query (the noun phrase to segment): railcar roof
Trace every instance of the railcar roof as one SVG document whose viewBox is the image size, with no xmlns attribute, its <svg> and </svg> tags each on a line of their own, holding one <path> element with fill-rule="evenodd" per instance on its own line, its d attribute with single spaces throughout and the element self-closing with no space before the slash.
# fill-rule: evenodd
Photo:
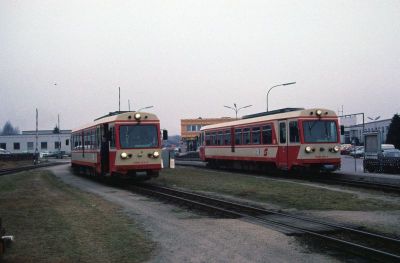
<svg viewBox="0 0 400 263">
<path fill-rule="evenodd" d="M 263 116 L 251 118 L 243 119 L 227 122 L 217 124 L 209 125 L 202 127 L 201 130 L 215 129 L 219 128 L 235 126 L 244 125 L 254 123 L 267 121 L 284 119 L 300 117 L 306 117 L 315 116 L 316 110 L 322 110 L 323 113 L 322 118 L 327 117 L 337 117 L 336 113 L 331 110 L 320 108 L 313 108 L 311 109 L 307 109 L 295 111 L 286 112 Z M 310 114 L 313 112 L 313 115 Z"/>
<path fill-rule="evenodd" d="M 141 120 L 146 121 L 159 121 L 158 117 L 155 114 L 146 112 L 137 112 L 131 111 L 133 112 L 126 112 L 114 115 L 112 115 L 108 117 L 103 117 L 99 119 L 97 119 L 93 122 L 85 125 L 76 129 L 73 129 L 72 132 L 74 132 L 91 127 L 101 124 L 105 123 L 123 121 L 131 120 L 134 123 L 138 122 L 134 119 L 134 114 L 136 113 L 140 113 L 142 117 L 141 116 Z"/>
</svg>

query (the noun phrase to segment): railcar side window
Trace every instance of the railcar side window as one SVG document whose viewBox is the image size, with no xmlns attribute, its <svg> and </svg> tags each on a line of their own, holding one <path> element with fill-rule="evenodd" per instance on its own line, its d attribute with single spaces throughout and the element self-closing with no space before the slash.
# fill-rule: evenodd
<svg viewBox="0 0 400 263">
<path fill-rule="evenodd" d="M 210 133 L 206 133 L 205 136 L 206 144 L 207 146 L 211 145 L 211 137 Z"/>
<path fill-rule="evenodd" d="M 250 144 L 250 128 L 244 128 L 243 131 L 243 143 L 246 144 Z"/>
<path fill-rule="evenodd" d="M 212 134 L 212 145 L 217 145 L 217 133 L 215 132 L 213 133 Z"/>
<path fill-rule="evenodd" d="M 242 130 L 240 129 L 235 129 L 235 144 L 237 145 L 241 145 L 242 143 Z"/>
<path fill-rule="evenodd" d="M 298 122 L 296 121 L 292 121 L 290 122 L 289 123 L 289 140 L 291 143 L 295 143 L 299 142 L 299 135 Z"/>
<path fill-rule="evenodd" d="M 255 144 L 260 144 L 260 127 L 253 127 L 252 130 L 252 143 Z"/>
<path fill-rule="evenodd" d="M 224 132 L 220 131 L 218 133 L 217 141 L 217 145 L 222 145 L 223 143 L 223 133 Z"/>
<path fill-rule="evenodd" d="M 272 130 L 271 125 L 267 125 L 262 127 L 262 143 L 265 144 L 272 144 Z"/>
<path fill-rule="evenodd" d="M 227 145 L 231 145 L 231 134 L 230 130 L 226 130 L 225 133 L 225 139 L 224 144 Z"/>
<path fill-rule="evenodd" d="M 280 132 L 280 143 L 286 143 L 286 124 L 285 122 L 281 122 L 279 125 L 280 129 L 279 128 Z"/>
</svg>

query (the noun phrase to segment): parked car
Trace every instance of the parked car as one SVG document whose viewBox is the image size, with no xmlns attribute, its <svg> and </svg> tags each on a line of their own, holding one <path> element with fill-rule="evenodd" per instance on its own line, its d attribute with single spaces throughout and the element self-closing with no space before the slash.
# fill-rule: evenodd
<svg viewBox="0 0 400 263">
<path fill-rule="evenodd" d="M 364 156 L 364 146 L 356 146 L 355 149 L 353 149 L 350 153 L 350 155 L 357 158 L 360 157 Z"/>
<path fill-rule="evenodd" d="M 400 150 L 398 149 L 389 149 L 385 150 L 382 150 L 382 153 L 383 157 L 391 157 L 400 158 Z"/>
<path fill-rule="evenodd" d="M 10 155 L 11 153 L 11 152 L 4 149 L 0 148 L 0 155 Z"/>
<path fill-rule="evenodd" d="M 342 144 L 340 147 L 341 156 L 342 155 L 349 155 L 352 148 L 352 145 L 350 144 Z"/>
<path fill-rule="evenodd" d="M 53 156 L 52 155 L 52 153 L 48 151 L 42 151 L 44 152 L 40 152 L 39 156 L 41 157 L 39 158 L 45 158 Z"/>
</svg>

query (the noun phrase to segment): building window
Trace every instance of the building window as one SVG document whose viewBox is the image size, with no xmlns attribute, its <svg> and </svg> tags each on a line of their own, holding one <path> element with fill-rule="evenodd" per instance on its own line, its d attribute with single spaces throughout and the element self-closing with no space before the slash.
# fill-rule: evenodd
<svg viewBox="0 0 400 263">
<path fill-rule="evenodd" d="M 20 150 L 20 143 L 16 142 L 18 143 L 13 143 L 13 146 L 14 150 Z"/>
<path fill-rule="evenodd" d="M 33 142 L 27 142 L 27 150 L 30 151 L 28 150 L 33 150 L 33 146 L 34 148 L 33 144 L 34 146 Z"/>
<path fill-rule="evenodd" d="M 43 150 L 47 150 L 47 142 L 41 142 L 41 149 Z"/>
<path fill-rule="evenodd" d="M 61 142 L 56 141 L 55 144 L 55 149 L 60 149 L 61 147 Z"/>
<path fill-rule="evenodd" d="M 0 143 L 0 148 L 4 149 L 5 151 L 6 149 L 6 143 Z"/>
<path fill-rule="evenodd" d="M 69 144 L 69 139 L 66 139 L 65 144 L 67 147 Z"/>
</svg>

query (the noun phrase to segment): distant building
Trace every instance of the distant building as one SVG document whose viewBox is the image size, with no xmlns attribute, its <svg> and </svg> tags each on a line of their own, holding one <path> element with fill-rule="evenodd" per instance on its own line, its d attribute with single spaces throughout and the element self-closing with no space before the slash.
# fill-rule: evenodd
<svg viewBox="0 0 400 263">
<path fill-rule="evenodd" d="M 55 152 L 59 150 L 63 151 L 68 154 L 71 152 L 70 140 L 71 136 L 71 130 L 61 130 L 60 133 L 53 133 L 53 130 L 39 130 L 38 133 L 38 152 Z M 12 153 L 34 153 L 36 146 L 36 131 L 22 131 L 22 134 L 2 136 L 0 136 L 0 148 L 10 151 Z"/>
<path fill-rule="evenodd" d="M 196 151 L 199 143 L 198 139 L 200 132 L 201 127 L 208 125 L 220 123 L 225 122 L 232 121 L 235 120 L 229 117 L 215 118 L 202 118 L 200 117 L 196 119 L 181 119 L 181 133 L 182 151 Z"/>
<path fill-rule="evenodd" d="M 388 133 L 389 127 L 391 123 L 391 119 L 383 119 L 385 120 L 381 120 L 369 122 L 364 124 L 365 125 L 361 124 L 352 125 L 345 127 L 345 131 L 344 138 L 342 138 L 342 143 L 346 143 L 349 144 L 354 142 L 355 141 L 359 144 L 364 144 L 364 135 L 363 137 L 364 132 L 367 133 L 372 132 L 379 132 L 380 134 L 381 142 L 383 145 L 386 141 L 386 138 Z M 364 127 L 364 131 L 363 133 L 363 125 Z"/>
</svg>

